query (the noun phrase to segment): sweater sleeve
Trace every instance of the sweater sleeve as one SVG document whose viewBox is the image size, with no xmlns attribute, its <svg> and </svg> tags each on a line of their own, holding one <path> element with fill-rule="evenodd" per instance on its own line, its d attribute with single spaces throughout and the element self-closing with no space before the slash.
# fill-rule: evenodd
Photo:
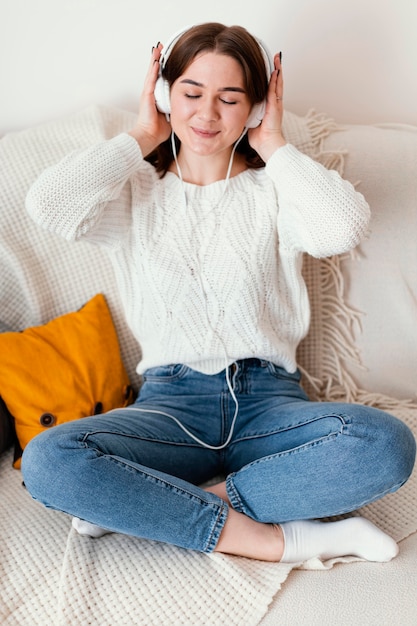
<svg viewBox="0 0 417 626">
<path fill-rule="evenodd" d="M 287 144 L 275 152 L 266 165 L 266 173 L 274 182 L 277 192 L 279 205 L 278 226 L 282 241 L 291 249 L 307 253 L 318 258 L 342 253 L 354 248 L 367 235 L 370 216 L 369 206 L 362 194 L 356 191 L 352 184 L 341 177 L 336 171 L 327 169 L 319 163 L 299 151 L 292 144 Z"/>
<path fill-rule="evenodd" d="M 123 235 L 130 223 L 130 203 L 126 199 L 130 197 L 128 181 L 130 176 L 139 169 L 144 162 L 137 142 L 127 134 L 123 133 L 114 138 L 99 143 L 83 151 L 71 153 L 57 164 L 46 169 L 30 188 L 26 198 L 26 208 L 33 220 L 46 230 L 57 234 L 70 241 L 77 240 L 85 236 L 93 240 L 98 239 L 96 231 L 107 232 L 109 241 L 102 242 L 110 245 Z M 106 211 L 105 228 L 99 228 Z"/>
</svg>

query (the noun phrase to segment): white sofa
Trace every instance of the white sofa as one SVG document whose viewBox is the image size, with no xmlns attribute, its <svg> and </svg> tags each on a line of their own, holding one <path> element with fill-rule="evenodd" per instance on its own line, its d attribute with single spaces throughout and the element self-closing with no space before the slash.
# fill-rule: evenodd
<svg viewBox="0 0 417 626">
<path fill-rule="evenodd" d="M 367 563 L 350 557 L 323 563 L 315 559 L 295 567 L 215 554 L 207 556 L 114 533 L 97 540 L 76 535 L 66 514 L 45 509 L 32 500 L 22 485 L 20 470 L 13 467 L 14 445 L 6 433 L 8 388 L 0 374 L 0 397 L 7 403 L 0 406 L 0 444 L 4 449 L 0 458 L 0 623 L 10 626 L 93 625 L 101 626 L 256 625 L 411 625 L 417 624 L 417 474 L 401 490 L 360 511 L 400 541 L 400 555 L 388 564 Z M 286 112 L 284 125 L 287 138 L 299 148 L 350 179 L 367 198 L 373 212 L 370 237 L 351 255 L 318 261 L 306 257 L 304 271 L 312 302 L 312 328 L 298 351 L 306 388 L 314 398 L 365 402 L 390 410 L 417 431 L 417 245 L 417 128 L 398 125 L 340 126 L 322 114 L 311 112 L 303 118 Z M 109 306 L 120 344 L 122 358 L 133 387 L 140 385 L 134 369 L 141 352 L 125 325 L 110 264 L 104 253 L 85 243 L 70 244 L 41 231 L 25 214 L 24 198 L 31 183 L 44 168 L 69 152 L 129 128 L 135 117 L 133 113 L 102 107 L 92 107 L 75 114 L 27 130 L 6 135 L 0 142 L 0 331 L 11 334 L 32 327 L 44 327 L 47 322 L 78 310 L 97 293 L 103 293 Z M 51 386 L 49 412 L 57 399 Z M 21 374 L 21 394 L 27 389 L 25 374 Z"/>
</svg>

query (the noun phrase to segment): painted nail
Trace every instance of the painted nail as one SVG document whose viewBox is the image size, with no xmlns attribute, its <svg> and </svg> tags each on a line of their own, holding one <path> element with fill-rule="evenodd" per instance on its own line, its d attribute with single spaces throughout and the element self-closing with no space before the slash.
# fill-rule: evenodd
<svg viewBox="0 0 417 626">
<path fill-rule="evenodd" d="M 280 64 L 282 61 L 282 51 L 280 51 L 279 55 L 280 59 Z"/>
</svg>

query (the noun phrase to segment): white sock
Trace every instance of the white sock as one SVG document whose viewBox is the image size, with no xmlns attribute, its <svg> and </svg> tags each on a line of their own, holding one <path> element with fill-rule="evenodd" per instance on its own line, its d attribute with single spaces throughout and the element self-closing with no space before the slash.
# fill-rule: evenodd
<svg viewBox="0 0 417 626">
<path fill-rule="evenodd" d="M 284 551 L 281 561 L 288 563 L 303 562 L 313 557 L 317 557 L 323 560 L 345 556 L 356 556 L 370 561 L 381 562 L 388 562 L 398 554 L 398 547 L 395 541 L 368 520 L 360 517 L 353 517 L 334 522 L 300 521 L 288 522 L 280 524 L 284 537 Z"/>
<path fill-rule="evenodd" d="M 74 517 L 72 519 L 72 526 L 80 535 L 89 536 L 94 538 L 98 538 L 104 535 L 112 532 L 112 531 L 105 529 L 81 519 Z"/>
</svg>

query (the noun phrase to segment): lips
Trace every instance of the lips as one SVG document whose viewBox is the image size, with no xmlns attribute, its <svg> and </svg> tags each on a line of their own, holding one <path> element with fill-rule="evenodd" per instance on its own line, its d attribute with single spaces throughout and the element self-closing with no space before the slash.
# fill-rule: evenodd
<svg viewBox="0 0 417 626">
<path fill-rule="evenodd" d="M 206 130 L 204 129 L 192 127 L 193 132 L 200 137 L 209 139 L 215 137 L 220 132 L 218 131 Z"/>
</svg>

